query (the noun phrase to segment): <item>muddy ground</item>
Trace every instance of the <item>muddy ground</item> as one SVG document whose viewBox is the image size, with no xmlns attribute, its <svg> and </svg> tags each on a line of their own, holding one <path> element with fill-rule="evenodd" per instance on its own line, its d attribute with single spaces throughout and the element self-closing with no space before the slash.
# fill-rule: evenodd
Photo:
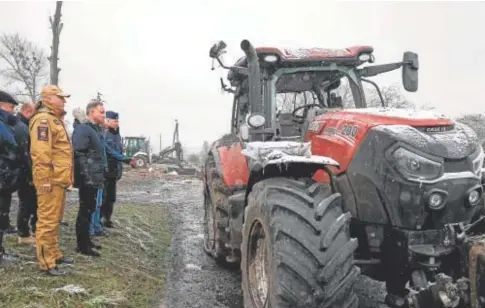
<svg viewBox="0 0 485 308">
<path fill-rule="evenodd" d="M 203 241 L 203 217 L 202 184 L 200 180 L 174 176 L 169 178 L 161 179 L 150 175 L 142 181 L 135 181 L 126 176 L 117 198 L 123 202 L 142 203 L 156 203 L 167 207 L 170 216 L 172 232 L 172 245 L 170 251 L 166 289 L 160 308 L 204 308 L 208 307 L 229 308 L 243 308 L 239 273 L 225 270 L 217 266 L 212 259 L 207 256 L 202 249 Z M 384 308 L 383 301 L 384 294 L 382 285 L 362 275 L 357 285 L 362 308 Z"/>
<path fill-rule="evenodd" d="M 117 198 L 119 203 L 146 204 L 156 204 L 166 207 L 171 222 L 172 238 L 172 245 L 170 249 L 167 267 L 167 276 L 166 289 L 161 292 L 164 296 L 158 308 L 243 308 L 239 273 L 225 270 L 217 266 L 203 251 L 203 217 L 202 184 L 200 180 L 188 177 L 163 175 L 155 169 L 151 172 L 147 171 L 131 170 L 125 174 L 119 184 Z M 357 282 L 357 288 L 362 308 L 385 308 L 383 301 L 384 293 L 382 284 L 363 276 Z M 77 206 L 77 191 L 73 191 L 68 194 L 68 206 Z M 14 213 L 17 203 L 15 199 L 12 209 Z"/>
</svg>

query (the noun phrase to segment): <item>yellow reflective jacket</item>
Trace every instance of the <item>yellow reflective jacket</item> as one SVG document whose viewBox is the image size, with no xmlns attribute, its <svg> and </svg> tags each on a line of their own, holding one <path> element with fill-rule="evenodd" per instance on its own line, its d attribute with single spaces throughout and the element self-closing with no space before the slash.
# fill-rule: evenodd
<svg viewBox="0 0 485 308">
<path fill-rule="evenodd" d="M 40 107 L 35 115 L 29 120 L 29 127 L 31 143 L 31 152 L 33 179 L 34 185 L 38 188 L 44 184 L 58 185 L 65 188 L 71 186 L 73 181 L 73 153 L 71 144 L 68 134 L 62 121 L 63 115 L 55 115 L 60 113 L 55 111 L 45 104 Z"/>
</svg>

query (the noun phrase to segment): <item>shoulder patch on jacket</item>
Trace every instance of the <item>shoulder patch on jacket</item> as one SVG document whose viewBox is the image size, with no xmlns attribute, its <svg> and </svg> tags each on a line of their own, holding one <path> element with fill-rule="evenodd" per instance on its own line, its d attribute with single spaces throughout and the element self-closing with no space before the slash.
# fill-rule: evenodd
<svg viewBox="0 0 485 308">
<path fill-rule="evenodd" d="M 59 120 L 55 119 L 54 118 L 53 122 L 58 125 L 61 125 L 61 122 Z"/>
<path fill-rule="evenodd" d="M 40 141 L 49 141 L 48 131 L 48 127 L 43 126 L 39 126 L 37 129 L 37 139 Z"/>
<path fill-rule="evenodd" d="M 38 122 L 41 124 L 48 124 L 48 120 L 46 119 L 42 119 Z"/>
</svg>

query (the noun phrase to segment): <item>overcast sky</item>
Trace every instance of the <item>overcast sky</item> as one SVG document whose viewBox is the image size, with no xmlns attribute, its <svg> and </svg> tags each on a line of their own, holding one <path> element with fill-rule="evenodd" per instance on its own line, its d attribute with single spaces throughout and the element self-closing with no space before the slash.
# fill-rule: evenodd
<svg viewBox="0 0 485 308">
<path fill-rule="evenodd" d="M 466 111 L 484 113 L 485 109 L 484 99 L 485 83 L 485 3 L 389 2 L 338 2 L 315 0 L 283 1 L 279 0 L 220 0 L 179 0 L 175 1 L 102 1 L 64 2 L 62 19 L 64 23 L 60 46 L 60 87 L 73 94 L 69 102 L 69 109 L 84 105 L 99 91 L 104 94 L 108 107 L 121 113 L 122 134 L 149 135 L 158 149 L 158 134 L 162 133 L 164 146 L 170 145 L 174 119 L 179 118 L 181 143 L 189 148 L 200 146 L 204 140 L 212 141 L 229 130 L 230 113 L 232 101 L 228 94 L 221 94 L 218 79 L 225 71 L 210 71 L 209 47 L 218 40 L 225 40 L 229 46 L 226 58 L 229 62 L 242 56 L 238 43 L 243 39 L 249 39 L 256 45 L 292 47 L 343 47 L 362 44 L 375 46 L 376 63 L 401 60 L 403 51 L 411 50 L 420 54 L 420 88 L 418 93 L 406 94 L 408 98 L 419 103 L 429 102 L 446 114 L 456 115 Z M 55 2 L 0 2 L 0 32 L 17 32 L 49 50 L 51 36 L 48 19 L 55 9 Z M 400 70 L 376 79 L 383 85 L 400 83 Z"/>
</svg>

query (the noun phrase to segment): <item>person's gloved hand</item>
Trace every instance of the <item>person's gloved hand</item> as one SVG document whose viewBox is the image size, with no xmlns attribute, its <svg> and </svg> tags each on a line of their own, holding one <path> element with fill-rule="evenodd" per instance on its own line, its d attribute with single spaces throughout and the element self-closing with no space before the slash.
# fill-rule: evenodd
<svg viewBox="0 0 485 308">
<path fill-rule="evenodd" d="M 130 164 L 132 160 L 131 156 L 130 158 L 127 158 L 123 160 L 123 163 L 128 164 Z"/>
</svg>

